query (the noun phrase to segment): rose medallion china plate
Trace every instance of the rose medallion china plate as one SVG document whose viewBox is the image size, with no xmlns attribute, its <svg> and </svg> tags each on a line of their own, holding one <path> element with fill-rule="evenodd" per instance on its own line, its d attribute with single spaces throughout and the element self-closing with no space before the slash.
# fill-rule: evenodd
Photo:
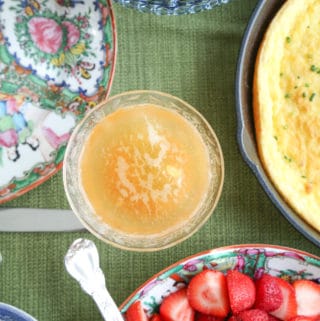
<svg viewBox="0 0 320 321">
<path fill-rule="evenodd" d="M 42 183 L 61 168 L 66 145 L 74 127 L 90 109 L 107 97 L 113 79 L 116 51 L 116 38 L 115 23 L 109 0 L 23 0 L 0 0 L 0 203 L 13 199 Z"/>
<path fill-rule="evenodd" d="M 217 270 L 225 273 L 229 270 L 237 270 L 248 275 L 254 279 L 259 279 L 265 272 L 291 282 L 298 279 L 310 279 L 317 283 L 320 283 L 320 258 L 314 255 L 296 249 L 272 245 L 258 244 L 244 244 L 224 247 L 202 252 L 186 258 L 166 268 L 151 278 L 131 294 L 120 307 L 120 310 L 124 315 L 130 306 L 137 301 L 141 301 L 144 309 L 148 316 L 151 316 L 159 310 L 159 307 L 164 298 L 182 288 L 187 286 L 191 279 L 205 269 Z"/>
</svg>

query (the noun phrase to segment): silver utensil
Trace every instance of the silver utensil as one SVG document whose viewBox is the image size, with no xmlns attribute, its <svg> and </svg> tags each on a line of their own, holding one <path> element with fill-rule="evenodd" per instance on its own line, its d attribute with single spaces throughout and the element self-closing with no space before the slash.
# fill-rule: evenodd
<svg viewBox="0 0 320 321">
<path fill-rule="evenodd" d="M 84 226 L 80 222 L 71 210 L 51 209 L 25 208 L 0 208 L 0 232 L 48 232 L 71 231 L 76 231 L 83 230 Z"/>
<path fill-rule="evenodd" d="M 95 244 L 89 240 L 80 238 L 74 241 L 70 247 L 65 257 L 64 263 L 68 273 L 80 283 L 82 289 L 93 298 L 101 313 L 104 319 L 110 321 L 124 321 L 124 320 L 117 306 L 106 288 L 104 275 L 99 265 L 99 255 Z"/>
</svg>

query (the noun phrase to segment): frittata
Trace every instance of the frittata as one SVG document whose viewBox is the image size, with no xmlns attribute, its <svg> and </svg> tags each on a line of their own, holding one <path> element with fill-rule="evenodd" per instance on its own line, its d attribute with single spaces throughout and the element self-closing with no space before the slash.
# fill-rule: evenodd
<svg viewBox="0 0 320 321">
<path fill-rule="evenodd" d="M 307 222 L 320 232 L 320 0 L 287 0 L 271 22 L 261 44 L 256 61 L 254 77 L 253 100 L 255 129 L 259 155 L 264 167 L 275 186 L 289 205 Z"/>
</svg>

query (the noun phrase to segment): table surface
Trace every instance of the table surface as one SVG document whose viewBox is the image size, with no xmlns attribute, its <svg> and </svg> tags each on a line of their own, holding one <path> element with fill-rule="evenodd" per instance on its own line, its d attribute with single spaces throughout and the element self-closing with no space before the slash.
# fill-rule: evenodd
<svg viewBox="0 0 320 321">
<path fill-rule="evenodd" d="M 63 263 L 64 256 L 69 246 L 76 238 L 83 237 L 93 240 L 97 246 L 101 260 L 101 265 L 107 280 L 107 285 L 117 304 L 121 304 L 131 292 L 154 274 L 180 259 L 201 251 L 233 244 L 256 243 L 276 244 L 296 248 L 320 256 L 320 249 L 295 230 L 268 198 L 251 171 L 242 159 L 236 140 L 236 119 L 234 85 L 237 59 L 244 31 L 257 0 L 234 0 L 228 4 L 205 12 L 192 15 L 171 17 L 145 14 L 114 4 L 113 8 L 116 19 L 118 50 L 115 74 L 111 95 L 133 89 L 152 89 L 167 92 L 182 98 L 197 108 L 208 120 L 216 132 L 223 150 L 225 161 L 225 181 L 221 198 L 215 211 L 205 225 L 189 239 L 169 249 L 151 253 L 139 253 L 116 249 L 100 241 L 87 232 L 51 233 L 0 233 L 0 249 L 3 259 L 0 269 L 0 300 L 23 309 L 40 321 L 103 320 L 92 300 L 66 272 Z M 63 189 L 62 176 L 60 172 L 42 185 L 20 197 L 0 207 L 69 208 Z"/>
</svg>

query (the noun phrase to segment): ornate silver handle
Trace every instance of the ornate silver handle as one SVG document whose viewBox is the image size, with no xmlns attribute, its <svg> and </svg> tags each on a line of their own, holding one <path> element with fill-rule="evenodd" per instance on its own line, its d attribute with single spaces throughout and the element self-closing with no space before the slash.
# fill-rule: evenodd
<svg viewBox="0 0 320 321">
<path fill-rule="evenodd" d="M 117 306 L 106 288 L 104 275 L 99 265 L 99 255 L 96 246 L 92 241 L 85 239 L 77 239 L 71 245 L 65 257 L 64 263 L 68 273 L 80 283 L 82 289 L 93 298 L 103 317 L 107 321 L 124 321 L 124 320 Z"/>
</svg>

